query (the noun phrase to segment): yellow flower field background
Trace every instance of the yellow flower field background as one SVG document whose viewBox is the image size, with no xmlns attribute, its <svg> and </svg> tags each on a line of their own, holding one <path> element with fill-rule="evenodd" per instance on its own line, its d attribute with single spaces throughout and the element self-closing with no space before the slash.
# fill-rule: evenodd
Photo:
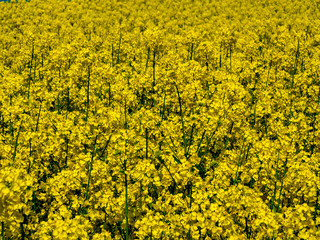
<svg viewBox="0 0 320 240">
<path fill-rule="evenodd" d="M 45 1 L 0 3 L 0 218 L 1 240 L 18 239 L 95 239 L 281 239 L 320 239 L 319 173 L 320 151 L 319 113 L 320 109 L 320 3 L 315 1 L 239 0 L 183 0 L 179 1 L 165 0 Z"/>
</svg>

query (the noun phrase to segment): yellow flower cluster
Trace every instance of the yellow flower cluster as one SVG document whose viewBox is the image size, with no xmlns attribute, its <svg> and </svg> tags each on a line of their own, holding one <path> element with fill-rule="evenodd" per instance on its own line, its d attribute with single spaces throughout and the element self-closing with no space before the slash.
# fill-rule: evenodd
<svg viewBox="0 0 320 240">
<path fill-rule="evenodd" d="M 179 1 L 163 0 L 111 0 L 86 2 L 77 0 L 52 1 L 30 0 L 0 4 L 0 239 L 75 239 L 188 239 L 320 239 L 320 146 L 320 80 L 320 43 L 319 4 L 313 1 L 265 0 L 250 1 L 184 0 Z"/>
</svg>

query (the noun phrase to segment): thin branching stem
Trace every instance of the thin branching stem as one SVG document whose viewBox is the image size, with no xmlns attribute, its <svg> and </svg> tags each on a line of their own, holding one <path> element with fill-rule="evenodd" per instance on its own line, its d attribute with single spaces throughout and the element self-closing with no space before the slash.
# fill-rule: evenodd
<svg viewBox="0 0 320 240">
<path fill-rule="evenodd" d="M 90 66 L 88 66 L 88 73 L 87 88 L 87 97 L 86 112 L 86 118 L 85 120 L 87 123 L 88 119 L 89 103 L 89 99 L 90 85 Z"/>
<path fill-rule="evenodd" d="M 148 159 L 148 131 L 147 127 L 145 131 L 146 143 L 146 159 Z"/>
<path fill-rule="evenodd" d="M 274 204 L 276 195 L 277 188 L 278 172 L 278 166 L 280 155 L 280 151 L 278 151 L 278 156 L 276 164 L 276 168 L 275 179 L 274 189 L 274 193 L 271 204 L 271 210 L 272 212 L 274 208 Z"/>
<path fill-rule="evenodd" d="M 20 124 L 19 129 L 17 134 L 14 148 L 13 159 L 13 163 L 15 161 L 17 149 L 19 136 L 20 133 L 23 120 L 20 122 Z"/>
<path fill-rule="evenodd" d="M 89 187 L 91 178 L 91 173 L 93 165 L 93 159 L 95 155 L 95 148 L 98 135 L 97 135 L 95 139 L 93 149 L 90 163 L 88 177 L 88 181 L 86 189 L 85 200 L 87 200 L 88 196 Z"/>
<path fill-rule="evenodd" d="M 29 67 L 30 69 L 29 68 L 28 83 L 28 94 L 27 98 L 29 99 L 30 93 L 31 80 L 32 76 L 31 78 L 32 66 L 34 65 L 32 65 L 34 57 L 34 43 L 32 46 L 32 51 L 30 63 Z"/>
<path fill-rule="evenodd" d="M 1 234 L 2 240 L 5 240 L 4 233 L 4 223 L 2 220 L 1 225 Z"/>
<path fill-rule="evenodd" d="M 38 131 L 38 127 L 40 115 L 41 112 L 42 102 L 40 104 L 38 116 L 37 115 L 36 129 L 35 131 L 37 132 Z"/>
<path fill-rule="evenodd" d="M 148 66 L 148 64 L 150 56 L 150 47 L 148 47 L 147 57 L 146 62 L 145 73 L 146 73 Z"/>
<path fill-rule="evenodd" d="M 244 146 L 245 140 L 245 138 L 244 138 L 242 146 L 240 150 L 238 162 L 236 171 L 235 178 L 233 182 L 233 184 L 239 183 L 238 182 L 238 176 L 239 178 L 238 174 L 241 163 L 241 157 Z"/>
<path fill-rule="evenodd" d="M 182 106 L 180 94 L 178 88 L 179 87 L 175 84 L 176 89 L 177 91 L 179 103 L 180 109 L 180 113 L 182 128 L 183 136 L 184 148 L 185 156 L 187 159 L 187 143 L 185 133 L 184 121 L 183 116 Z"/>
</svg>

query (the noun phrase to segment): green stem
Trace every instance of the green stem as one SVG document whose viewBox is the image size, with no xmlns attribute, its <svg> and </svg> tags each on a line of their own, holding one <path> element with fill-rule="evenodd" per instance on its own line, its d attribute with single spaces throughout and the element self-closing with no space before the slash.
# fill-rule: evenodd
<svg viewBox="0 0 320 240">
<path fill-rule="evenodd" d="M 67 110 L 69 113 L 71 109 L 70 108 L 70 96 L 69 87 L 67 87 Z"/>
<path fill-rule="evenodd" d="M 65 139 L 66 143 L 66 151 L 65 164 L 64 168 L 66 169 L 67 165 L 68 155 L 69 146 L 68 142 L 69 144 L 69 140 L 66 135 Z"/>
<path fill-rule="evenodd" d="M 86 190 L 85 200 L 87 200 L 88 196 L 88 192 L 91 178 L 91 173 L 93 164 L 93 160 L 95 153 L 95 148 L 98 135 L 97 135 L 94 142 L 93 150 L 91 159 L 90 164 L 88 177 L 88 181 L 87 185 Z"/>
<path fill-rule="evenodd" d="M 39 111 L 36 124 L 36 130 L 34 131 L 38 131 L 38 126 L 40 114 L 41 112 L 42 103 L 41 101 Z"/>
<path fill-rule="evenodd" d="M 119 42 L 118 46 L 117 59 L 117 64 L 121 63 L 120 62 L 120 58 L 119 57 L 121 45 L 121 40 L 122 36 L 120 32 Z"/>
<path fill-rule="evenodd" d="M 219 67 L 221 70 L 222 62 L 222 55 L 221 57 L 222 52 L 221 54 L 222 48 L 222 41 L 220 45 L 220 49 L 219 62 Z"/>
<path fill-rule="evenodd" d="M 155 73 L 156 59 L 156 51 L 154 48 L 153 55 L 153 81 L 152 86 L 154 89 L 156 78 Z"/>
<path fill-rule="evenodd" d="M 36 78 L 36 71 L 37 63 L 36 65 L 37 61 L 37 55 L 35 55 L 34 60 L 35 58 L 34 63 L 34 67 L 33 78 L 34 82 Z"/>
<path fill-rule="evenodd" d="M 244 138 L 242 146 L 240 150 L 239 158 L 238 161 L 237 168 L 234 181 L 233 184 L 237 183 L 238 179 L 238 174 L 241 162 L 241 156 L 243 148 L 244 148 L 245 138 Z"/>
<path fill-rule="evenodd" d="M 2 226 L 1 233 L 2 240 L 5 240 L 4 233 L 4 222 L 1 222 L 1 228 Z"/>
<path fill-rule="evenodd" d="M 253 129 L 255 124 L 256 118 L 256 110 L 257 102 L 255 103 L 254 112 L 254 117 L 252 125 L 252 127 Z"/>
<path fill-rule="evenodd" d="M 269 67 L 267 75 L 267 79 L 265 89 L 266 90 L 268 86 L 269 81 L 269 77 L 270 71 L 272 64 L 272 60 L 270 60 Z"/>
<path fill-rule="evenodd" d="M 89 102 L 89 95 L 90 79 L 90 66 L 88 66 L 88 74 L 87 89 L 87 102 L 86 106 L 87 104 L 86 109 L 86 117 L 85 121 L 87 122 L 88 118 Z"/>
<path fill-rule="evenodd" d="M 172 148 L 170 144 L 168 142 L 163 132 L 159 129 L 159 130 L 161 134 L 164 138 L 165 142 L 166 142 L 170 149 L 173 154 L 174 158 L 177 163 L 181 164 L 181 162 L 177 156 L 175 152 Z"/>
<path fill-rule="evenodd" d="M 108 86 L 109 86 L 108 93 L 109 107 L 111 103 L 111 85 L 109 81 Z"/>
<path fill-rule="evenodd" d="M 128 187 L 127 172 L 127 139 L 125 139 L 125 147 L 124 151 L 125 157 L 123 164 L 123 170 L 125 171 L 121 171 L 124 173 L 125 177 L 125 206 L 126 224 L 126 240 L 129 240 L 129 234 L 128 217 Z M 127 133 L 127 130 L 126 131 Z"/>
<path fill-rule="evenodd" d="M 112 68 L 114 65 L 114 48 L 112 43 L 111 46 L 111 56 L 112 64 Z"/>
<path fill-rule="evenodd" d="M 148 130 L 146 127 L 146 133 L 145 131 L 146 139 L 146 159 L 148 159 Z"/>
<path fill-rule="evenodd" d="M 2 132 L 3 136 L 4 134 L 4 130 L 5 126 L 4 121 L 4 117 L 5 116 L 1 115 L 1 120 Z"/>
<path fill-rule="evenodd" d="M 10 133 L 12 136 L 13 139 L 14 137 L 14 132 L 11 119 L 10 120 Z M 11 114 L 10 112 L 10 116 L 11 118 Z"/>
<path fill-rule="evenodd" d="M 248 158 L 248 156 L 250 149 L 253 145 L 254 144 L 250 143 L 249 142 L 246 155 L 245 160 L 246 162 Z"/>
<path fill-rule="evenodd" d="M 29 140 L 29 158 L 28 163 L 29 161 L 27 173 L 29 174 L 30 172 L 31 167 L 31 163 L 30 159 L 32 154 L 32 148 L 31 137 Z"/>
<path fill-rule="evenodd" d="M 230 43 L 230 72 L 232 75 L 232 60 L 231 55 L 232 57 L 232 47 Z"/>
<path fill-rule="evenodd" d="M 150 47 L 148 47 L 147 59 L 146 62 L 145 73 L 146 73 L 148 66 L 148 64 L 150 56 Z"/>
<path fill-rule="evenodd" d="M 179 191 L 179 188 L 176 181 L 175 180 L 169 169 L 163 160 L 162 158 L 160 161 L 159 159 L 160 163 L 162 163 L 164 165 L 169 174 L 173 181 L 175 185 L 178 189 Z"/>
<path fill-rule="evenodd" d="M 219 127 L 221 123 L 220 120 L 221 116 L 219 116 L 219 117 L 216 129 L 212 132 L 211 136 L 208 139 L 208 136 L 206 136 L 207 143 L 206 148 L 204 153 L 201 157 L 199 164 L 200 165 L 202 164 L 204 157 L 206 157 L 207 154 L 209 150 L 209 146 L 211 142 L 211 140 L 215 134 Z"/>
<path fill-rule="evenodd" d="M 104 154 L 111 140 L 112 134 L 110 134 L 109 139 L 108 139 L 106 144 L 104 148 L 99 156 L 100 161 L 102 157 L 103 155 L 105 160 L 106 156 L 107 158 L 107 154 L 104 156 Z"/>
<path fill-rule="evenodd" d="M 13 163 L 15 161 L 16 153 L 17 152 L 18 140 L 21 129 L 22 124 L 23 120 L 22 120 L 20 124 L 20 125 L 17 136 L 16 138 L 14 151 L 13 156 Z"/>
<path fill-rule="evenodd" d="M 178 87 L 174 82 L 177 91 L 179 103 L 180 109 L 180 114 L 182 126 L 183 137 L 184 147 L 185 156 L 187 159 L 187 144 L 185 134 L 184 122 L 183 117 L 182 107 L 181 98 L 179 92 Z"/>
<path fill-rule="evenodd" d="M 58 114 L 60 114 L 60 105 L 61 107 L 60 102 L 60 98 L 59 100 L 60 92 L 58 95 L 57 102 Z"/>
<path fill-rule="evenodd" d="M 31 78 L 31 73 L 30 73 L 28 77 L 28 94 L 27 98 L 29 99 L 30 92 Z M 31 70 L 29 71 L 31 72 Z"/>
<path fill-rule="evenodd" d="M 24 214 L 22 214 L 24 219 L 24 221 L 20 223 L 21 236 L 21 240 L 25 240 L 25 232 L 24 225 L 26 221 L 26 215 Z"/>
<path fill-rule="evenodd" d="M 129 233 L 128 218 L 128 191 L 127 184 L 128 186 L 127 179 L 127 175 L 125 171 L 125 206 L 126 222 L 126 240 L 129 240 Z M 125 166 L 126 164 L 126 159 L 125 161 Z M 126 166 L 125 167 L 126 169 Z"/>
<path fill-rule="evenodd" d="M 297 50 L 295 56 L 294 70 L 293 70 L 292 74 L 291 89 L 293 88 L 294 84 L 294 77 L 296 73 L 297 69 L 297 65 L 299 53 L 299 39 L 298 41 Z"/>
<path fill-rule="evenodd" d="M 166 90 L 164 93 L 163 107 L 161 117 L 161 119 L 160 126 L 164 118 L 165 110 L 165 106 L 166 94 Z"/>
<path fill-rule="evenodd" d="M 32 46 L 32 52 L 31 59 L 29 67 L 30 68 L 29 72 L 28 81 L 28 94 L 27 98 L 29 99 L 30 92 L 31 78 L 32 66 L 34 55 L 34 43 Z"/>
<path fill-rule="evenodd" d="M 319 85 L 318 94 L 318 106 L 320 103 L 320 87 Z"/>
<path fill-rule="evenodd" d="M 195 124 L 193 124 L 191 130 L 190 139 L 189 140 L 187 152 L 187 161 L 190 157 L 190 153 L 189 155 L 191 144 L 192 146 L 193 131 L 195 127 Z"/>
<path fill-rule="evenodd" d="M 206 132 L 206 130 L 204 130 L 204 131 L 198 145 L 196 152 L 198 154 L 200 150 L 200 147 L 204 138 L 204 136 Z"/>
<path fill-rule="evenodd" d="M 193 44 L 192 42 L 190 49 L 190 60 L 192 60 L 193 54 Z"/>
<path fill-rule="evenodd" d="M 296 54 L 295 53 L 295 58 L 294 69 L 292 73 L 291 85 L 291 89 L 290 96 L 291 97 L 290 104 L 290 117 L 292 117 L 293 112 L 292 112 L 293 96 L 294 79 L 295 73 L 296 75 L 297 67 L 299 52 L 299 41 L 298 39 L 298 44 Z"/>
<path fill-rule="evenodd" d="M 283 180 L 282 178 L 281 182 L 279 195 L 277 208 L 276 211 L 277 213 L 279 210 L 280 206 L 280 202 L 283 186 Z"/>
<path fill-rule="evenodd" d="M 280 191 L 278 200 L 278 204 L 276 212 L 279 212 L 280 204 L 280 200 L 282 192 L 283 186 L 283 181 L 286 174 L 287 163 L 287 159 L 286 157 L 286 161 L 285 163 L 283 175 L 281 181 Z"/>
<path fill-rule="evenodd" d="M 320 192 L 318 186 L 317 187 L 317 193 L 316 191 L 317 194 L 315 206 L 315 208 L 313 220 L 316 221 L 317 213 L 317 212 L 319 208 L 319 204 L 318 200 L 320 195 Z"/>
<path fill-rule="evenodd" d="M 125 129 L 128 129 L 127 118 L 126 104 L 126 98 L 125 100 L 125 124 L 124 125 Z"/>
<path fill-rule="evenodd" d="M 275 178 L 276 178 L 275 182 L 275 186 L 273 198 L 271 204 L 271 211 L 273 211 L 274 205 L 276 194 L 277 187 L 278 173 L 278 165 L 280 154 L 280 149 L 278 152 L 278 156 L 276 164 L 276 169 Z"/>
</svg>

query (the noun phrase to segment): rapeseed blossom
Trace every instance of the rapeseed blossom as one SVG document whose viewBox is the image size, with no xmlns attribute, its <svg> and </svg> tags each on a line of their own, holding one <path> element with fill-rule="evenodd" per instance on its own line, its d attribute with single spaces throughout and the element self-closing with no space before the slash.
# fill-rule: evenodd
<svg viewBox="0 0 320 240">
<path fill-rule="evenodd" d="M 0 4 L 0 226 L 2 239 L 243 239 L 319 239 L 319 184 L 319 112 L 320 106 L 319 61 L 320 51 L 319 6 L 311 1 L 214 1 L 184 0 L 178 2 L 168 1 L 118 1 L 112 0 L 88 2 L 73 0 L 58 2 L 33 0 Z"/>
</svg>

